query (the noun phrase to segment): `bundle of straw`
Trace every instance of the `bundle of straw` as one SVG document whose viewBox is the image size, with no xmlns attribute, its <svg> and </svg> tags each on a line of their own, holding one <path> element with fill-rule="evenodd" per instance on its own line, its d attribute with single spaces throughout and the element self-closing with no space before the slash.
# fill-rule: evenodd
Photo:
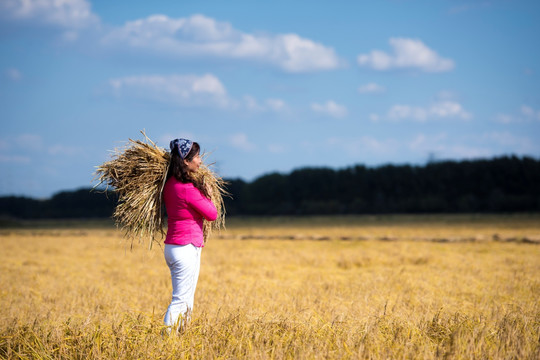
<svg viewBox="0 0 540 360">
<path fill-rule="evenodd" d="M 135 238 L 142 242 L 144 237 L 149 236 L 149 248 L 151 249 L 154 241 L 159 242 L 158 237 L 164 235 L 163 228 L 162 193 L 165 183 L 170 160 L 170 154 L 158 146 L 141 131 L 147 142 L 130 139 L 125 148 L 113 150 L 113 159 L 97 167 L 96 176 L 98 183 L 95 187 L 105 184 L 107 189 L 112 186 L 118 194 L 119 199 L 113 215 L 116 225 L 122 229 L 126 237 L 131 240 L 131 247 Z M 224 228 L 225 224 L 225 211 L 223 196 L 228 194 L 225 188 L 225 181 L 204 164 L 205 153 L 202 155 L 203 161 L 195 176 L 212 189 L 211 199 L 218 210 L 218 218 L 213 222 L 204 221 L 204 235 L 205 243 L 213 230 Z"/>
</svg>

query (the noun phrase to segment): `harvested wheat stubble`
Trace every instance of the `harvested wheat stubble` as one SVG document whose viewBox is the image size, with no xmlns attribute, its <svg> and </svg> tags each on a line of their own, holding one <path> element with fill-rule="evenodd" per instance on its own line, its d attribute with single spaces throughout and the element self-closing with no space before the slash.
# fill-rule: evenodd
<svg viewBox="0 0 540 360">
<path fill-rule="evenodd" d="M 150 250 L 154 241 L 159 243 L 160 238 L 164 235 L 163 229 L 164 217 L 162 194 L 170 160 L 170 153 L 159 147 L 141 130 L 146 142 L 130 139 L 124 148 L 113 150 L 112 160 L 108 161 L 97 167 L 96 176 L 98 183 L 94 188 L 104 184 L 107 188 L 112 187 L 119 197 L 118 203 L 113 214 L 116 225 L 122 229 L 126 238 L 130 240 L 132 246 L 135 239 L 142 243 L 147 237 Z M 204 221 L 204 240 L 208 239 L 212 231 L 224 228 L 225 224 L 225 209 L 223 199 L 228 193 L 225 188 L 226 182 L 213 171 L 204 162 L 206 155 L 202 154 L 203 162 L 194 176 L 212 189 L 211 199 L 218 210 L 218 216 L 215 222 Z"/>
</svg>

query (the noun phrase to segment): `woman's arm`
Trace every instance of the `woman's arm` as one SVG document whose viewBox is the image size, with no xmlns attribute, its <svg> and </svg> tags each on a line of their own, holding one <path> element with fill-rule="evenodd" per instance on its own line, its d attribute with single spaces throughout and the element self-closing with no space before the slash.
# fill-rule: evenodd
<svg viewBox="0 0 540 360">
<path fill-rule="evenodd" d="M 210 221 L 214 221 L 217 217 L 217 210 L 215 206 L 210 199 L 203 195 L 196 187 L 192 185 L 186 189 L 186 202 L 205 218 L 206 220 Z"/>
</svg>

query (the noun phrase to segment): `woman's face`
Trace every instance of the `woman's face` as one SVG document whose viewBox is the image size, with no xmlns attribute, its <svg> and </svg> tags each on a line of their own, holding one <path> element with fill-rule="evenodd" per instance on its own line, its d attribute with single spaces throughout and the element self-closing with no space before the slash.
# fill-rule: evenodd
<svg viewBox="0 0 540 360">
<path fill-rule="evenodd" d="M 199 153 L 198 153 L 190 160 L 184 160 L 185 165 L 186 164 L 188 171 L 192 172 L 196 172 L 198 169 L 202 161 L 202 160 Z"/>
</svg>

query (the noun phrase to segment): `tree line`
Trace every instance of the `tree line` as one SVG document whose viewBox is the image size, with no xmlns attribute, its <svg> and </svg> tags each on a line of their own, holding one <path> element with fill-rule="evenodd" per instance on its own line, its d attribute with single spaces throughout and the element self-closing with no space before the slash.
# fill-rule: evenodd
<svg viewBox="0 0 540 360">
<path fill-rule="evenodd" d="M 295 170 L 288 174 L 273 173 L 262 176 L 249 183 L 240 179 L 230 180 L 229 188 L 234 198 L 225 200 L 228 214 L 284 215 L 325 214 L 424 213 L 497 212 L 540 211 L 540 161 L 529 157 L 520 158 L 513 156 L 484 160 L 431 162 L 423 166 L 399 165 L 386 165 L 373 168 L 359 165 L 337 170 L 326 168 L 304 168 Z"/>
<path fill-rule="evenodd" d="M 72 191 L 64 191 L 57 193 L 50 198 L 44 200 L 18 196 L 8 196 L 0 197 L 0 218 L 9 219 L 9 218 L 22 219 L 55 219 L 104 218 L 111 217 L 118 199 L 117 195 L 112 191 L 95 191 L 90 188 L 85 188 Z"/>
<path fill-rule="evenodd" d="M 388 165 L 373 167 L 358 165 L 336 170 L 322 167 L 300 168 L 287 174 L 272 173 L 261 176 L 250 182 L 239 179 L 227 179 L 231 198 L 224 198 L 228 215 L 296 215 L 351 214 L 419 213 L 502 212 L 540 212 L 540 161 L 530 157 L 507 156 L 483 160 L 431 162 L 423 166 L 403 165 Z M 46 200 L 12 196 L 0 197 L 0 218 L 36 219 L 55 218 L 102 218 L 111 216 L 118 199 L 113 191 L 102 192 L 80 189 L 75 191 L 63 191 Z"/>
</svg>

